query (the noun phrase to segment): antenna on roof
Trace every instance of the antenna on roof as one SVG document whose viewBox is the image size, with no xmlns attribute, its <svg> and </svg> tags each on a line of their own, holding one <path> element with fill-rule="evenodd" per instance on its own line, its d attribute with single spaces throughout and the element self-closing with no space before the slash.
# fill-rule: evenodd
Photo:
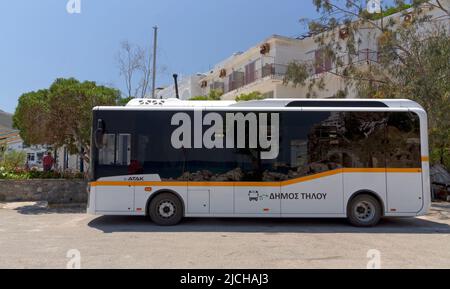
<svg viewBox="0 0 450 289">
<path fill-rule="evenodd" d="M 177 74 L 173 74 L 175 89 L 176 98 L 179 99 L 179 95 L 178 82 L 178 76 Z"/>
</svg>

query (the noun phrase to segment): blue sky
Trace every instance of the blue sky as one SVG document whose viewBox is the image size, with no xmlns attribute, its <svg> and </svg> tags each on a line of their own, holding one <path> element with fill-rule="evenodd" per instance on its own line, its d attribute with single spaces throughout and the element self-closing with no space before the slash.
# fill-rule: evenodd
<svg viewBox="0 0 450 289">
<path fill-rule="evenodd" d="M 158 76 L 157 85 L 161 86 L 171 82 L 171 73 L 176 72 L 182 75 L 206 71 L 213 65 L 229 56 L 234 52 L 247 49 L 273 34 L 296 36 L 306 29 L 297 21 L 303 17 L 317 17 L 311 0 L 127 0 L 81 0 L 81 14 L 69 14 L 66 10 L 67 0 L 0 0 L 0 109 L 10 112 L 14 111 L 18 98 L 22 93 L 48 87 L 57 77 L 73 77 L 83 80 L 89 80 L 123 89 L 123 83 L 117 67 L 116 57 L 121 41 L 127 40 L 131 42 L 150 47 L 152 43 L 152 27 L 157 24 L 160 29 L 158 56 L 160 65 L 167 67 L 167 72 Z"/>
</svg>

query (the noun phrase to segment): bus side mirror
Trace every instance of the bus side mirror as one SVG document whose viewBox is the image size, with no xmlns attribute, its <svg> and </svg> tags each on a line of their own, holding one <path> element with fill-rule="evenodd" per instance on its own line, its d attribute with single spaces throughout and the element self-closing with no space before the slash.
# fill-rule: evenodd
<svg viewBox="0 0 450 289">
<path fill-rule="evenodd" d="M 103 137 L 105 129 L 103 120 L 101 119 L 100 118 L 97 122 L 97 127 L 94 133 L 94 138 L 96 147 L 98 148 L 102 148 L 103 146 Z"/>
</svg>

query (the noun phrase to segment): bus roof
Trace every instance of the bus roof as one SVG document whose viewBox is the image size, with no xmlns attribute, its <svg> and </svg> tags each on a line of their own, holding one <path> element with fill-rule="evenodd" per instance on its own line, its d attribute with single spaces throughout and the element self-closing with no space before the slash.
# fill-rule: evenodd
<svg viewBox="0 0 450 289">
<path fill-rule="evenodd" d="M 416 108 L 423 109 L 419 104 L 411 100 L 403 99 L 269 99 L 240 102 L 230 101 L 188 101 L 176 99 L 147 99 L 133 99 L 124 107 L 114 107 L 114 110 L 132 110 L 137 108 L 141 109 L 162 108 L 194 108 L 198 107 L 235 108 L 308 108 L 366 108 L 370 109 L 377 108 Z M 113 107 L 96 107 L 95 110 L 109 110 Z"/>
</svg>

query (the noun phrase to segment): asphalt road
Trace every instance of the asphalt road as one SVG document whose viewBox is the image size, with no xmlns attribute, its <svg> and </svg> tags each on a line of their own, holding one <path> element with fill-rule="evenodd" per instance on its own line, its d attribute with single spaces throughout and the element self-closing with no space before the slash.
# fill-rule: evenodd
<svg viewBox="0 0 450 289">
<path fill-rule="evenodd" d="M 108 217 L 90 216 L 77 209 L 50 209 L 31 204 L 0 204 L 0 268 L 65 268 L 69 265 L 84 268 L 291 268 L 364 268 L 375 261 L 383 268 L 450 268 L 450 204 L 434 204 L 432 213 L 426 217 L 411 219 L 385 219 L 378 227 L 361 229 L 349 226 L 345 220 L 277 219 L 187 219 L 177 227 L 159 227 L 142 217 Z M 378 250 L 379 254 L 367 257 L 369 250 Z"/>
</svg>

